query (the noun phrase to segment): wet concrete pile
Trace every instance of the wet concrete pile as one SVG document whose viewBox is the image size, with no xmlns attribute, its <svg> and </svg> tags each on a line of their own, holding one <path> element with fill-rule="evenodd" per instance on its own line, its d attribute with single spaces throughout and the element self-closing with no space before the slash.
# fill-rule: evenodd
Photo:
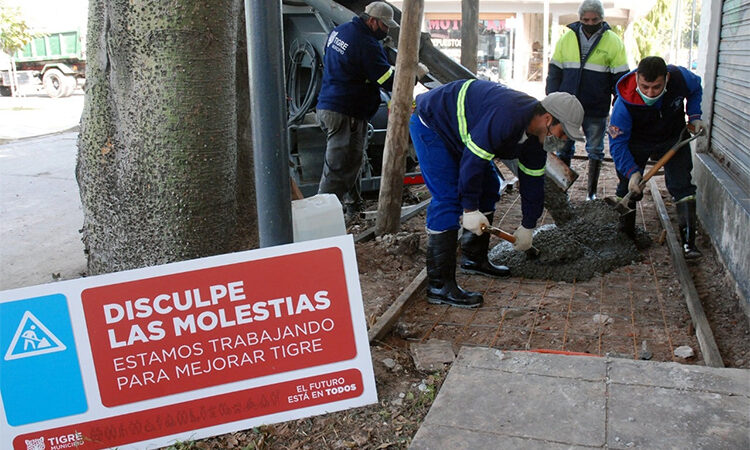
<svg viewBox="0 0 750 450">
<path fill-rule="evenodd" d="M 534 237 L 534 246 L 541 252 L 537 258 L 529 257 L 526 253 L 513 250 L 512 245 L 501 241 L 489 252 L 489 257 L 492 262 L 508 266 L 513 276 L 519 277 L 571 282 L 588 280 L 596 275 L 606 273 L 620 267 L 643 259 L 638 249 L 650 246 L 650 237 L 641 229 L 637 227 L 635 240 L 618 230 L 619 214 L 602 200 L 589 201 L 570 205 L 565 194 L 559 189 L 546 189 L 545 205 L 555 221 L 555 225 L 547 225 L 537 228 Z"/>
</svg>

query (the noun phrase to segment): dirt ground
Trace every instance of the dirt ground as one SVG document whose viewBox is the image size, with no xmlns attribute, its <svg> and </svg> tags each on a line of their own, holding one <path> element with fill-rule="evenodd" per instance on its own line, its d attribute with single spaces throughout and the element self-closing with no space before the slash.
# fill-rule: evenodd
<svg viewBox="0 0 750 450">
<path fill-rule="evenodd" d="M 436 396 L 449 367 L 432 372 L 417 371 L 409 349 L 410 338 L 398 328 L 383 341 L 371 346 L 371 350 L 379 402 L 369 406 L 280 424 L 270 425 L 180 445 L 174 448 L 219 449 L 235 448 L 250 449 L 398 449 L 407 448 Z M 356 249 L 360 280 L 368 324 L 372 325 L 424 267 L 426 239 L 423 212 L 401 225 L 401 232 L 395 235 L 357 243 Z M 701 232 L 697 242 L 704 255 L 702 261 L 689 265 L 700 296 L 726 367 L 750 368 L 750 327 L 740 308 L 731 280 L 711 246 L 708 236 Z M 690 336 L 690 342 L 697 354 L 699 348 L 685 307 L 664 322 Z M 660 301 L 678 304 L 685 303 L 676 280 L 664 281 Z M 563 324 L 554 322 L 555 314 L 537 309 L 533 321 L 543 320 L 536 334 L 544 335 Z M 652 256 L 654 279 L 669 279 L 670 262 L 665 256 Z M 572 337 L 568 346 L 595 354 L 603 354 L 602 336 L 607 334 L 600 331 L 598 349 L 596 342 L 577 342 Z M 662 350 L 652 348 L 654 361 L 675 361 L 670 349 L 679 344 L 670 342 Z M 422 291 L 410 305 L 411 310 L 428 316 L 430 312 Z M 478 277 L 479 281 L 461 278 L 461 282 L 475 289 L 487 284 L 486 278 Z M 625 343 L 622 357 L 636 357 L 640 350 L 630 343 Z M 349 227 L 354 235 L 374 224 L 361 220 Z M 492 345 L 523 348 L 520 337 L 516 346 L 512 338 Z M 677 361 L 688 364 L 703 364 L 699 354 L 690 359 Z M 424 198 L 425 193 L 423 188 L 411 188 L 416 200 Z M 658 241 L 661 228 L 650 229 L 651 238 Z M 571 201 L 575 202 L 580 193 L 571 192 Z M 528 319 L 507 316 L 520 323 Z M 664 197 L 670 212 L 674 206 Z M 521 328 L 505 328 L 509 334 Z M 580 173 L 585 173 L 585 167 L 577 167 Z M 579 166 L 584 163 L 580 161 L 573 162 Z M 583 334 L 581 340 L 589 339 Z"/>
</svg>

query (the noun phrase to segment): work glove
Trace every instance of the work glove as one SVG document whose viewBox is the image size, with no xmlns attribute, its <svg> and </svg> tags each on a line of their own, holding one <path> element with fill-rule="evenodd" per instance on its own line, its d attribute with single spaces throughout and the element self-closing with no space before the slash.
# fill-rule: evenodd
<svg viewBox="0 0 750 450">
<path fill-rule="evenodd" d="M 703 130 L 705 129 L 705 124 L 702 120 L 698 119 L 691 121 L 690 122 L 687 126 L 688 130 L 694 135 L 699 133 Z"/>
<path fill-rule="evenodd" d="M 482 228 L 484 226 L 490 226 L 489 222 L 486 216 L 477 210 L 468 212 L 464 212 L 463 217 L 462 224 L 465 229 L 470 231 L 477 235 L 481 235 L 483 233 Z"/>
<path fill-rule="evenodd" d="M 417 63 L 416 73 L 417 79 L 422 79 L 428 72 L 429 74 L 429 70 L 427 66 L 420 62 Z"/>
<path fill-rule="evenodd" d="M 628 186 L 628 190 L 631 194 L 630 199 L 634 201 L 640 200 L 643 196 L 642 189 L 640 185 L 642 179 L 642 175 L 639 171 L 635 171 L 629 178 Z"/>
<path fill-rule="evenodd" d="M 533 229 L 526 228 L 523 226 L 519 226 L 513 234 L 516 239 L 513 245 L 515 250 L 521 251 L 525 251 L 531 248 L 533 239 L 532 233 Z"/>
</svg>

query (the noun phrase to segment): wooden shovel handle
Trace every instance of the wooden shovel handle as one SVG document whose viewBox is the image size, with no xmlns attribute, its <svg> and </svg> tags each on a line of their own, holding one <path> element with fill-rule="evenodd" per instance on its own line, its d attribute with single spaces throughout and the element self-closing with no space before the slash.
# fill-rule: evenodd
<svg viewBox="0 0 750 450">
<path fill-rule="evenodd" d="M 496 227 L 484 225 L 482 227 L 482 232 L 488 232 L 502 239 L 515 244 L 516 238 L 514 235 L 508 233 Z"/>
<path fill-rule="evenodd" d="M 671 159 L 678 150 L 688 143 L 694 140 L 703 134 L 703 130 L 700 132 L 677 143 L 660 158 L 643 177 L 640 183 L 641 188 L 645 187 L 646 182 L 654 175 Z"/>
</svg>

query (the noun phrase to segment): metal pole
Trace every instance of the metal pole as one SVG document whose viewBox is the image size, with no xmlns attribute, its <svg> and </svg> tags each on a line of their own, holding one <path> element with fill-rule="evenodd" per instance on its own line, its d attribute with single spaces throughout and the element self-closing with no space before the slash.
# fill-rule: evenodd
<svg viewBox="0 0 750 450">
<path fill-rule="evenodd" d="M 291 193 L 288 164 L 287 110 L 285 94 L 283 33 L 282 22 L 282 0 L 262 2 L 245 0 L 246 30 L 248 49 L 249 82 L 251 101 L 251 116 L 254 153 L 254 167 L 260 247 L 267 247 L 292 242 Z"/>
</svg>

